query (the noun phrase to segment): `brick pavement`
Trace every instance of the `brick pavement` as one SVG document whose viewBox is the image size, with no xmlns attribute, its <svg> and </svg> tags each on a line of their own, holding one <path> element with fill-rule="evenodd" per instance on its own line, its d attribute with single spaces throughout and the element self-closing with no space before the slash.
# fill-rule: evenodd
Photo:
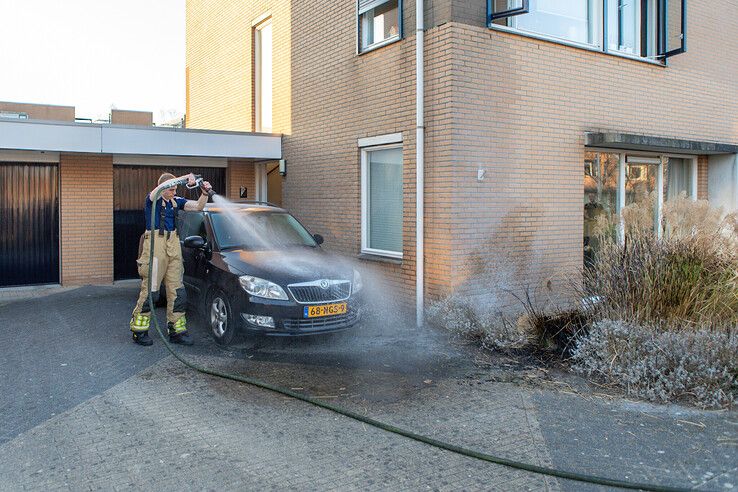
<svg viewBox="0 0 738 492">
<path fill-rule="evenodd" d="M 169 357 L 156 337 L 153 348 L 132 345 L 125 325 L 136 290 L 135 284 L 111 287 L 87 287 L 42 298 L 0 302 L 0 334 L 0 490 L 51 490 L 142 489 L 185 490 L 221 489 L 396 490 L 601 490 L 577 483 L 551 480 L 441 451 L 267 391 L 195 373 Z M 676 406 L 658 406 L 572 395 L 498 382 L 472 363 L 470 355 L 433 332 L 383 324 L 336 336 L 293 339 L 247 339 L 229 350 L 218 349 L 195 317 L 190 324 L 197 344 L 182 350 L 204 365 L 229 370 L 316 395 L 387 422 L 463 446 L 530 462 L 612 477 L 696 487 L 700 490 L 730 490 L 738 485 L 735 448 L 738 438 L 737 412 L 703 412 Z"/>
<path fill-rule="evenodd" d="M 131 488 L 175 490 L 297 489 L 320 490 L 540 490 L 549 488 L 541 477 L 455 455 L 378 430 L 321 409 L 262 390 L 194 373 L 169 358 L 94 398 L 54 418 L 0 447 L 0 489 L 12 490 L 20 488 L 85 490 Z M 377 417 L 464 445 L 502 452 L 544 464 L 547 457 L 534 416 L 535 412 L 526 397 L 513 388 L 497 388 L 492 392 L 474 392 L 460 398 L 454 383 L 445 383 L 419 391 L 414 398 L 399 400 L 384 406 L 373 401 L 365 409 Z M 200 362 L 213 366 L 233 367 L 233 358 L 198 357 Z M 305 366 L 294 369 L 307 381 L 319 376 L 320 368 Z M 357 408 L 367 403 L 365 399 L 344 398 L 344 402 Z M 265 374 L 271 370 L 265 362 L 250 369 Z"/>
</svg>

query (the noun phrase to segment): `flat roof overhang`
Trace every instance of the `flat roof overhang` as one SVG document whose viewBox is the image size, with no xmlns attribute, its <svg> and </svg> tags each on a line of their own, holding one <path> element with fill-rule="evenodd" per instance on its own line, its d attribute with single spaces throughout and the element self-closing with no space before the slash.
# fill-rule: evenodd
<svg viewBox="0 0 738 492">
<path fill-rule="evenodd" d="M 587 132 L 585 136 L 585 147 L 643 151 L 679 154 L 708 155 L 738 153 L 738 145 L 733 144 L 699 141 L 630 134 L 620 133 L 605 133 Z"/>
<path fill-rule="evenodd" d="M 0 150 L 21 150 L 78 153 L 147 155 L 152 156 L 241 158 L 270 160 L 282 158 L 281 134 L 276 134 L 199 130 L 180 128 L 151 127 L 28 120 L 0 120 Z"/>
</svg>

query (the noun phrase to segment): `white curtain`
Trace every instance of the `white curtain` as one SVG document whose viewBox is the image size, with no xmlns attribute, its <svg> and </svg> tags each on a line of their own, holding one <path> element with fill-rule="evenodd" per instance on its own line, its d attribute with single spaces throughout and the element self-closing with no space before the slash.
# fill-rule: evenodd
<svg viewBox="0 0 738 492">
<path fill-rule="evenodd" d="M 403 187 L 402 164 L 402 148 L 388 149 L 369 152 L 369 182 L 368 239 L 370 248 L 401 253 L 402 246 Z"/>
<path fill-rule="evenodd" d="M 676 158 L 669 158 L 667 166 L 667 180 L 666 178 L 667 187 L 665 199 L 670 200 L 678 197 L 681 192 L 685 192 L 689 197 L 691 188 L 691 182 L 690 162 L 684 159 Z"/>
</svg>

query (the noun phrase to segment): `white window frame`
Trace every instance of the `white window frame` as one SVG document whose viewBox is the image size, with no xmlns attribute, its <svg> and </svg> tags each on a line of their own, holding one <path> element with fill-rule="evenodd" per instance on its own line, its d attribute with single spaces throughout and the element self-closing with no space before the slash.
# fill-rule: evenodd
<svg viewBox="0 0 738 492">
<path fill-rule="evenodd" d="M 390 142 L 399 135 L 401 139 L 402 134 L 394 134 L 358 140 L 361 153 L 361 253 L 397 259 L 403 259 L 403 251 L 398 252 L 371 248 L 369 246 L 369 228 L 368 224 L 369 202 L 369 153 L 374 151 L 391 149 L 402 148 L 402 139 L 398 142 Z M 369 143 L 379 141 L 385 144 L 366 146 L 361 144 Z M 400 233 L 405 232 L 403 227 Z M 403 250 L 404 248 L 404 236 L 403 238 Z"/>
<path fill-rule="evenodd" d="M 569 43 L 574 45 L 602 50 L 603 36 L 603 20 L 602 9 L 606 4 L 601 0 L 587 0 L 588 5 L 588 9 L 592 9 L 596 12 L 587 20 L 589 32 L 594 34 L 594 38 L 589 42 L 580 42 L 548 34 L 516 27 L 521 17 L 517 16 L 510 17 L 511 24 L 508 28 L 520 33 L 527 35 L 532 35 L 539 36 L 562 43 Z"/>
<path fill-rule="evenodd" d="M 692 200 L 697 200 L 698 190 L 698 156 L 694 155 L 640 151 L 623 151 L 623 149 L 591 148 L 589 150 L 599 153 L 614 154 L 619 155 L 618 170 L 618 177 L 616 193 L 616 212 L 618 219 L 618 240 L 622 243 L 625 237 L 622 216 L 622 211 L 626 206 L 625 202 L 626 192 L 625 186 L 626 182 L 626 169 L 628 164 L 645 164 L 658 166 L 656 188 L 659 192 L 657 196 L 654 225 L 654 229 L 658 239 L 662 237 L 663 232 L 660 226 L 662 222 L 664 197 L 663 174 L 665 161 L 669 158 L 679 158 L 690 162 L 690 191 L 688 197 Z"/>
<path fill-rule="evenodd" d="M 356 22 L 357 30 L 357 54 L 361 54 L 369 52 L 384 46 L 398 41 L 403 38 L 403 0 L 397 0 L 398 6 L 398 35 L 368 45 L 364 47 L 363 44 L 362 16 L 365 13 L 391 1 L 389 0 L 376 0 L 361 10 L 359 7 L 359 0 L 356 1 L 357 8 Z"/>
<path fill-rule="evenodd" d="M 254 128 L 256 132 L 264 132 L 271 133 L 273 128 L 264 128 L 262 125 L 262 114 L 264 107 L 262 99 L 261 74 L 262 67 L 261 50 L 261 42 L 262 30 L 269 25 L 272 29 L 272 45 L 273 47 L 274 31 L 271 15 L 267 14 L 258 18 L 252 25 L 252 29 L 254 42 Z M 272 108 L 273 104 L 269 104 L 269 112 L 273 114 Z M 272 80 L 272 103 L 273 103 L 273 78 Z M 273 51 L 272 49 L 272 68 L 273 66 Z"/>
</svg>

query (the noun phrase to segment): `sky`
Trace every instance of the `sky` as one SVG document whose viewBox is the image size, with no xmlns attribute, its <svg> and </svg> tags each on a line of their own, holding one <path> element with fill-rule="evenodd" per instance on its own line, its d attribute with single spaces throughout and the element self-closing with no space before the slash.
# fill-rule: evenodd
<svg viewBox="0 0 738 492">
<path fill-rule="evenodd" d="M 0 101 L 24 102 L 76 106 L 76 117 L 107 120 L 110 108 L 151 111 L 157 124 L 184 115 L 185 101 L 185 0 L 0 0 Z"/>
</svg>

